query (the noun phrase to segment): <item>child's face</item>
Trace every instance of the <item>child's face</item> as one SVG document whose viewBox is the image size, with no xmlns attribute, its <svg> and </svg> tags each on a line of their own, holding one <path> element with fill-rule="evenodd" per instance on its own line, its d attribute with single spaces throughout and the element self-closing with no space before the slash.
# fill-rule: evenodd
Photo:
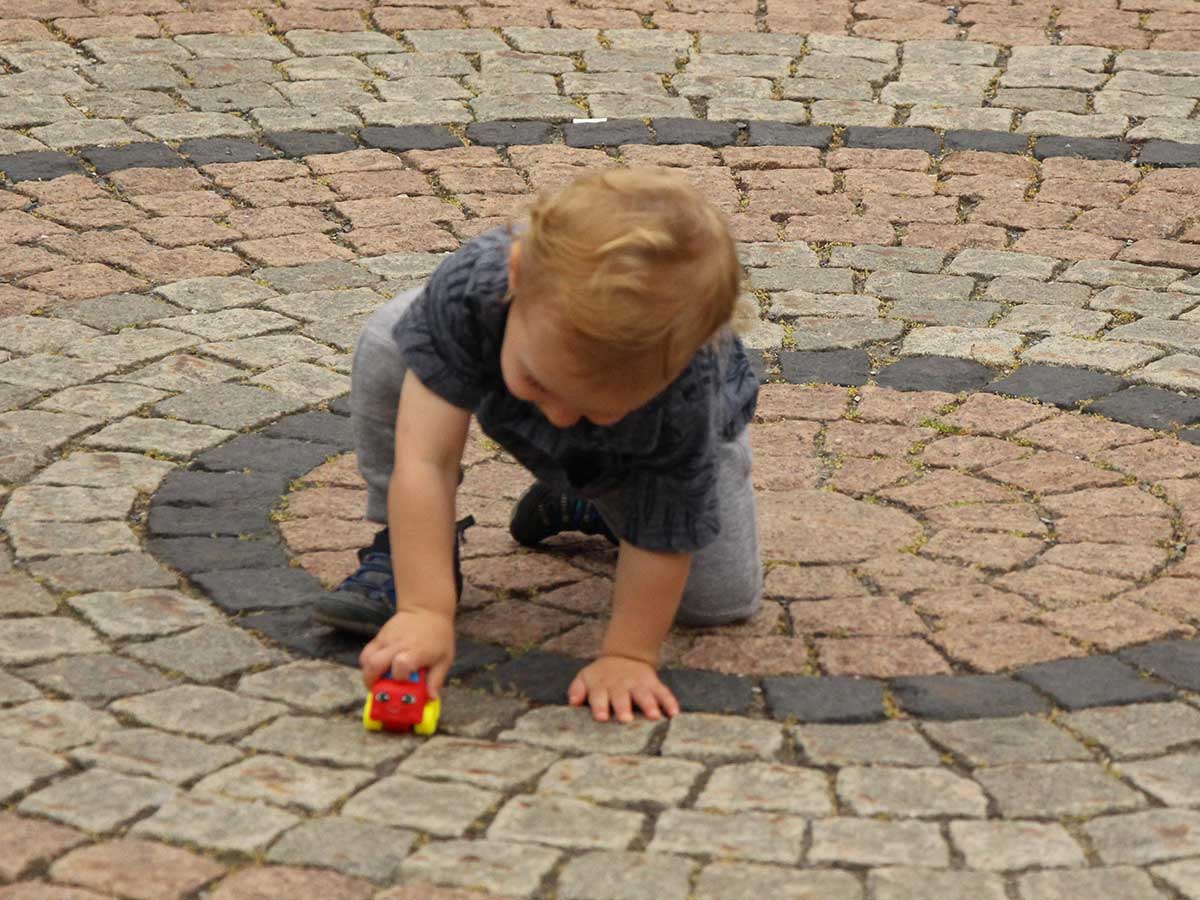
<svg viewBox="0 0 1200 900">
<path fill-rule="evenodd" d="M 514 299 L 509 313 L 501 354 L 502 374 L 509 392 L 517 398 L 535 405 L 552 425 L 559 428 L 568 428 L 583 419 L 600 426 L 613 425 L 648 402 L 665 388 L 669 382 L 666 378 L 632 380 L 620 377 L 624 373 L 584 372 L 581 357 L 572 351 L 570 339 L 550 315 L 539 315 L 539 307 Z"/>
</svg>

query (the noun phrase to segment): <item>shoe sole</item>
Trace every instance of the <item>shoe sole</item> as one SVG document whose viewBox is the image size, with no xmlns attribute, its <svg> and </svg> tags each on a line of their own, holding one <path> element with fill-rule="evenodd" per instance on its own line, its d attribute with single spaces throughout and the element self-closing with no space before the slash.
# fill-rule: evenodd
<svg viewBox="0 0 1200 900">
<path fill-rule="evenodd" d="M 510 535 L 519 545 L 527 547 L 536 547 L 541 542 L 542 538 L 535 540 L 529 540 L 529 536 L 521 532 L 516 524 L 518 516 L 521 510 L 522 498 L 514 502 L 510 513 L 509 522 L 509 531 Z"/>
<path fill-rule="evenodd" d="M 354 619 L 344 619 L 334 615 L 325 614 L 314 610 L 312 617 L 314 621 L 344 631 L 371 638 L 375 637 L 382 626 L 382 623 L 375 625 Z"/>
</svg>

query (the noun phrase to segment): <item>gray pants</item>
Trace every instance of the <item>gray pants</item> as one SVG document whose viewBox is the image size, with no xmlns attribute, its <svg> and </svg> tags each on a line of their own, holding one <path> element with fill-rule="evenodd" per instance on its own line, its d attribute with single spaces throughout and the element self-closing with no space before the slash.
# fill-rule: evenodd
<svg viewBox="0 0 1200 900">
<path fill-rule="evenodd" d="M 716 540 L 695 553 L 676 622 L 699 626 L 719 625 L 753 616 L 762 602 L 763 578 L 759 549 L 755 498 L 751 478 L 752 455 L 746 430 L 737 437 L 719 446 L 718 497 L 722 528 Z M 404 369 L 391 336 L 395 324 L 421 289 L 400 293 L 368 318 L 357 341 L 352 370 L 351 410 L 358 466 L 367 484 L 367 519 L 383 524 L 387 523 L 387 491 L 394 460 L 395 424 Z M 595 505 L 613 530 L 621 531 L 620 503 L 614 494 L 595 499 Z"/>
</svg>

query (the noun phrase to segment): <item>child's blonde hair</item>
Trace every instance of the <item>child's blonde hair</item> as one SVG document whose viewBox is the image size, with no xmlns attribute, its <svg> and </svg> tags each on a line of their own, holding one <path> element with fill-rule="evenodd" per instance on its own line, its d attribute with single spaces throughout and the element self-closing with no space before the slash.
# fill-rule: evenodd
<svg viewBox="0 0 1200 900">
<path fill-rule="evenodd" d="M 725 218 L 681 177 L 662 168 L 610 169 L 582 177 L 558 193 L 540 198 L 531 210 L 528 229 L 519 235 L 520 255 L 513 292 L 520 301 L 552 306 L 585 356 L 584 365 L 595 371 L 634 374 L 628 367 L 635 359 L 643 363 L 632 368 L 671 378 L 683 369 L 696 351 L 729 322 L 738 297 L 741 270 Z"/>
</svg>

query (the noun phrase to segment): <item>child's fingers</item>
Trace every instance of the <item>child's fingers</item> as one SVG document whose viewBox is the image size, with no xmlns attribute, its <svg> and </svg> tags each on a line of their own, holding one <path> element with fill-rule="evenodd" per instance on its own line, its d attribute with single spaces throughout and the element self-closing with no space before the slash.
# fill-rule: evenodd
<svg viewBox="0 0 1200 900">
<path fill-rule="evenodd" d="M 407 651 L 401 650 L 394 644 L 383 644 L 369 651 L 365 648 L 360 659 L 364 682 L 369 690 L 379 678 L 387 674 L 396 679 L 403 679 L 415 668 L 410 659 Z"/>
<path fill-rule="evenodd" d="M 431 697 L 435 698 L 439 697 L 448 675 L 452 660 L 448 660 L 436 664 L 430 667 L 427 680 L 428 689 Z"/>
<path fill-rule="evenodd" d="M 404 680 L 414 671 L 418 668 L 416 661 L 411 653 L 406 650 L 401 650 L 392 656 L 390 664 L 390 673 L 392 678 L 396 680 Z"/>
<path fill-rule="evenodd" d="M 391 653 L 386 647 L 367 645 L 360 655 L 360 666 L 364 683 L 369 690 L 387 668 L 390 663 Z"/>
<path fill-rule="evenodd" d="M 618 690 L 611 696 L 610 700 L 611 706 L 616 718 L 619 722 L 626 723 L 632 722 L 634 717 L 632 705 L 632 700 L 630 692 L 622 688 Z"/>
<path fill-rule="evenodd" d="M 371 676 L 373 665 L 373 660 L 379 648 L 376 641 L 372 640 L 361 650 L 359 658 L 359 664 L 365 681 L 369 687 L 373 680 Z"/>
<path fill-rule="evenodd" d="M 656 720 L 662 717 L 659 699 L 651 687 L 639 686 L 632 690 L 633 698 L 637 706 L 648 719 Z"/>
<path fill-rule="evenodd" d="M 588 691 L 586 686 L 581 678 L 576 677 L 569 686 L 567 693 L 567 697 L 569 705 L 574 706 L 580 706 L 587 698 Z"/>
<path fill-rule="evenodd" d="M 589 691 L 589 696 L 590 704 L 594 719 L 599 722 L 603 722 L 608 721 L 610 717 L 609 713 L 610 707 L 609 695 L 606 689 L 598 688 L 594 688 Z"/>
<path fill-rule="evenodd" d="M 654 686 L 653 691 L 664 713 L 669 717 L 673 717 L 679 714 L 680 708 L 679 702 L 672 692 L 666 685 L 660 681 Z"/>
</svg>

